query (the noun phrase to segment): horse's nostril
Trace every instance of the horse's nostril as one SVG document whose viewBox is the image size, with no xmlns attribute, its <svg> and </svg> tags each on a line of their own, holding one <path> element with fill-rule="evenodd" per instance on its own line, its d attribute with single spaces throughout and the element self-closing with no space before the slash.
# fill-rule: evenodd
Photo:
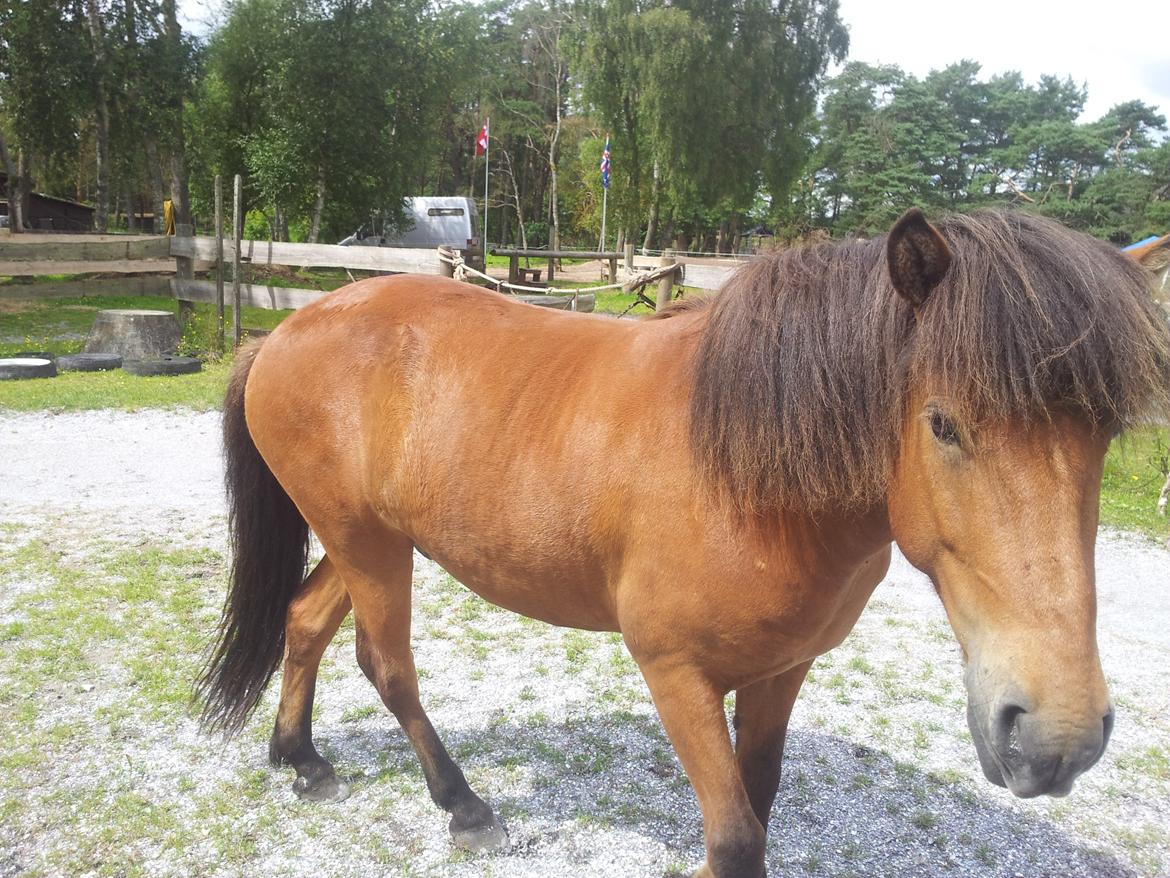
<svg viewBox="0 0 1170 878">
<path fill-rule="evenodd" d="M 1005 760 L 1012 761 L 1018 759 L 1021 753 L 1020 734 L 1020 719 L 1026 712 L 1024 708 L 1014 703 L 1008 703 L 1001 706 L 997 712 L 996 719 L 996 726 L 997 738 L 1001 745 L 1000 754 Z"/>
</svg>

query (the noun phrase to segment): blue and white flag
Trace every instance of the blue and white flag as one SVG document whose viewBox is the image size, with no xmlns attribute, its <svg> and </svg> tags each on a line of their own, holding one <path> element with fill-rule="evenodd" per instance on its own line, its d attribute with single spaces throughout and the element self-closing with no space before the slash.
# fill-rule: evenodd
<svg viewBox="0 0 1170 878">
<path fill-rule="evenodd" d="M 610 155 L 609 139 L 607 135 L 600 163 L 600 169 L 603 188 L 608 189 L 610 184 L 610 166 L 611 162 Z"/>
</svg>

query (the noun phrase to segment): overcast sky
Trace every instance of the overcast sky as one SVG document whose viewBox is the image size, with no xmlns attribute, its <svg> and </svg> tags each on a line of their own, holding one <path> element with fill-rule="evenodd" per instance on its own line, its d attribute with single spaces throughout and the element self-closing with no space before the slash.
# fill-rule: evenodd
<svg viewBox="0 0 1170 878">
<path fill-rule="evenodd" d="M 959 4 L 927 0 L 840 0 L 840 11 L 851 32 L 850 59 L 876 63 L 892 63 L 918 76 L 965 58 L 982 64 L 982 78 L 1016 69 L 1032 84 L 1043 74 L 1066 75 L 1089 88 L 1083 121 L 1096 120 L 1115 104 L 1136 98 L 1159 107 L 1163 116 L 1170 116 L 1170 2 L 1163 0 L 1139 3 L 1090 3 L 1017 0 L 976 0 Z"/>
<path fill-rule="evenodd" d="M 1157 0 L 1141 3 L 1079 3 L 1071 0 L 970 0 L 962 4 L 935 0 L 840 0 L 841 15 L 851 31 L 850 59 L 876 63 L 893 63 L 918 76 L 964 58 L 981 63 L 983 77 L 1018 69 L 1031 84 L 1045 73 L 1071 76 L 1078 84 L 1087 84 L 1089 93 L 1083 121 L 1098 119 L 1114 104 L 1137 98 L 1160 108 L 1162 114 L 1170 117 L 1170 1 Z M 194 33 L 205 34 L 221 5 L 219 0 L 179 0 L 185 23 Z"/>
</svg>

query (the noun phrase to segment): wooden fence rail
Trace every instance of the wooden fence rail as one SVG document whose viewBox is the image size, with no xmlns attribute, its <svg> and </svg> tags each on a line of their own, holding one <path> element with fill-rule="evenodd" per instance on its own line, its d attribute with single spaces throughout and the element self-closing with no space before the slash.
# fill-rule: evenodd
<svg viewBox="0 0 1170 878">
<path fill-rule="evenodd" d="M 243 240 L 238 249 L 240 260 L 251 266 L 315 266 L 401 273 L 440 274 L 440 263 L 435 249 L 387 248 Z M 240 286 L 240 304 L 269 309 L 294 309 L 302 307 L 323 296 L 323 291 L 243 282 Z M 180 263 L 184 260 L 216 260 L 218 239 L 211 237 L 176 237 L 171 240 L 171 253 Z M 216 281 L 192 279 L 176 276 L 171 283 L 172 293 L 181 302 L 218 302 Z M 236 251 L 232 240 L 226 239 L 222 242 L 224 263 L 235 259 Z"/>
<path fill-rule="evenodd" d="M 131 277 L 101 278 L 87 277 L 69 281 L 30 283 L 15 283 L 0 285 L 0 298 L 36 299 L 45 298 L 68 298 L 114 296 L 147 296 L 164 297 L 172 295 L 171 278 L 164 276 L 133 276 Z"/>
<path fill-rule="evenodd" d="M 240 305 L 268 309 L 297 309 L 305 306 L 325 295 L 327 291 L 314 290 L 299 288 L 289 288 L 253 283 L 240 283 Z M 169 290 L 179 301 L 190 302 L 217 302 L 216 282 L 211 280 L 170 278 L 169 283 Z"/>
<path fill-rule="evenodd" d="M 37 235 L 27 234 L 14 241 L 9 237 L 0 239 L 0 276 L 40 276 L 56 274 L 168 272 L 174 269 L 171 251 L 171 239 L 163 236 Z"/>
<path fill-rule="evenodd" d="M 418 249 L 294 243 L 245 240 L 241 242 L 240 252 L 241 260 L 252 265 L 308 266 L 439 275 L 439 262 L 435 249 Z M 216 259 L 216 239 L 211 237 L 171 238 L 170 256 L 212 261 Z M 224 239 L 224 260 L 234 256 L 234 251 L 230 239 Z"/>
</svg>

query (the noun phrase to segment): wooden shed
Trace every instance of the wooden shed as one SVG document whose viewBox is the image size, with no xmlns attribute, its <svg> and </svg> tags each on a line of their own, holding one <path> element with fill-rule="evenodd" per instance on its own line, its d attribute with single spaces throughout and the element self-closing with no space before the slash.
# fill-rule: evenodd
<svg viewBox="0 0 1170 878">
<path fill-rule="evenodd" d="M 93 230 L 93 221 L 94 207 L 70 200 L 33 192 L 29 196 L 26 225 L 31 230 L 86 232 Z M 10 213 L 7 198 L 7 175 L 0 171 L 0 216 L 8 217 Z"/>
</svg>

